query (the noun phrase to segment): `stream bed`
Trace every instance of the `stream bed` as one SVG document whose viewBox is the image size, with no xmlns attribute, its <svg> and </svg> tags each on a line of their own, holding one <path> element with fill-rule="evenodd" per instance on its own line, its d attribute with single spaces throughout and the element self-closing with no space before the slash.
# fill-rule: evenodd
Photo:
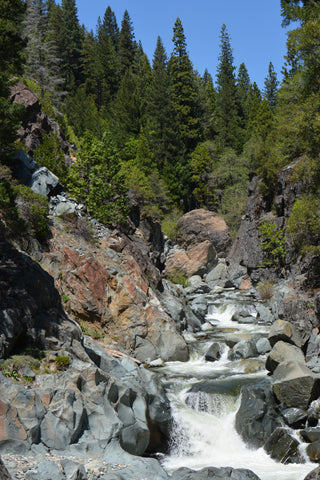
<svg viewBox="0 0 320 480">
<path fill-rule="evenodd" d="M 187 332 L 185 336 L 191 353 L 189 362 L 170 362 L 157 370 L 161 375 L 171 404 L 174 420 L 174 425 L 169 453 L 161 458 L 162 465 L 169 473 L 181 467 L 186 467 L 196 470 L 211 466 L 220 467 L 246 468 L 251 470 L 263 480 L 301 480 L 317 466 L 308 460 L 304 452 L 304 445 L 299 449 L 306 462 L 298 464 L 281 464 L 272 459 L 263 449 L 253 450 L 247 447 L 235 429 L 235 417 L 240 404 L 240 390 L 242 385 L 261 381 L 268 374 L 264 367 L 266 355 L 261 355 L 254 358 L 229 360 L 228 355 L 230 349 L 225 342 L 232 336 L 242 338 L 263 338 L 268 336 L 269 324 L 257 321 L 250 322 L 246 320 L 240 322 L 232 320 L 234 313 L 244 307 L 254 318 L 256 313 L 253 300 L 248 293 L 238 291 L 226 290 L 217 296 L 208 299 L 208 313 L 206 319 L 205 331 L 194 334 Z M 211 362 L 205 360 L 205 353 L 213 342 L 219 343 L 221 355 L 217 361 Z"/>
</svg>

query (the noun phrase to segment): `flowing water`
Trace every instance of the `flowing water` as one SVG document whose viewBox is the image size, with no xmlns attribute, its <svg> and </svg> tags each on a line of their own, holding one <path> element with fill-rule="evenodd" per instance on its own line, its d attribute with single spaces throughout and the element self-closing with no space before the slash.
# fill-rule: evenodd
<svg viewBox="0 0 320 480">
<path fill-rule="evenodd" d="M 243 384 L 260 381 L 267 373 L 264 368 L 265 358 L 232 361 L 228 360 L 228 348 L 224 342 L 225 336 L 229 333 L 243 334 L 247 336 L 266 336 L 269 327 L 258 323 L 250 324 L 239 324 L 231 320 L 233 313 L 238 310 L 240 302 L 255 317 L 255 309 L 249 297 L 239 293 L 240 297 L 233 291 L 225 293 L 215 301 L 210 298 L 207 319 L 213 325 L 213 329 L 197 335 L 187 334 L 186 338 L 189 343 L 191 351 L 191 358 L 189 362 L 172 362 L 165 365 L 161 370 L 174 415 L 174 425 L 170 453 L 162 459 L 163 466 L 170 472 L 183 466 L 196 470 L 211 466 L 220 467 L 246 468 L 252 470 L 263 480 L 302 480 L 316 465 L 312 463 L 283 465 L 270 458 L 263 449 L 253 450 L 249 449 L 235 430 L 235 418 L 240 402 L 240 388 Z M 203 355 L 214 341 L 221 345 L 222 355 L 217 362 L 206 362 Z"/>
</svg>

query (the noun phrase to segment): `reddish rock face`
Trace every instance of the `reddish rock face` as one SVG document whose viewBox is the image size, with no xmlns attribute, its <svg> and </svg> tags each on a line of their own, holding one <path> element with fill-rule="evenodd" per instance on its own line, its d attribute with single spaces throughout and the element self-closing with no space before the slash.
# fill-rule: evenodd
<svg viewBox="0 0 320 480">
<path fill-rule="evenodd" d="M 210 271 L 217 263 L 217 258 L 216 251 L 208 239 L 190 248 L 186 251 L 178 251 L 168 257 L 166 265 L 166 274 L 170 276 L 179 273 L 181 273 L 189 278 L 194 275 L 199 275 L 201 276 Z"/>
<path fill-rule="evenodd" d="M 89 243 L 82 239 L 76 238 L 64 230 L 63 223 L 52 229 L 53 237 L 50 243 L 50 252 L 42 255 L 41 264 L 54 278 L 67 311 L 72 318 L 79 322 L 84 321 L 89 323 L 88 328 L 96 330 L 100 338 L 99 342 L 109 348 L 115 348 L 137 357 L 140 361 L 152 360 L 160 356 L 165 360 L 188 360 L 188 350 L 184 340 L 177 330 L 174 322 L 162 309 L 153 289 L 160 279 L 160 273 L 149 260 L 128 237 L 117 232 L 106 231 L 104 238 L 98 243 Z M 166 341 L 169 336 L 170 342 Z"/>
<path fill-rule="evenodd" d="M 231 236 L 228 227 L 223 218 L 214 212 L 212 212 L 202 209 L 198 209 L 189 212 L 182 217 L 181 218 L 178 223 L 178 227 L 180 238 L 180 242 L 184 248 L 196 245 L 208 240 L 218 253 L 226 253 L 231 244 Z"/>
</svg>

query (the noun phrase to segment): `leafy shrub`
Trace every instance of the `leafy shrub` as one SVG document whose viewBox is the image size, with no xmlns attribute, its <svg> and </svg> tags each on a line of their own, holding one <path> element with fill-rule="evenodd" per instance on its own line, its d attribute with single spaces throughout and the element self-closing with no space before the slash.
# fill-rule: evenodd
<svg viewBox="0 0 320 480">
<path fill-rule="evenodd" d="M 317 195 L 308 195 L 296 199 L 292 209 L 291 214 L 287 223 L 287 231 L 292 238 L 296 249 L 303 254 L 308 252 L 315 253 L 319 253 L 320 241 L 320 200 Z"/>
<path fill-rule="evenodd" d="M 14 188 L 7 179 L 3 178 L 0 181 L 0 223 L 3 227 L 3 229 L 6 228 L 12 233 L 20 233 L 26 230 L 26 226 L 24 221 L 20 216 L 18 208 L 16 204 L 17 193 Z"/>
<path fill-rule="evenodd" d="M 273 220 L 269 222 L 264 222 L 259 228 L 260 235 L 262 239 L 261 248 L 267 255 L 267 260 L 263 262 L 260 266 L 263 267 L 280 267 L 284 262 L 285 257 L 286 253 L 285 248 L 285 237 L 283 229 L 279 229 Z"/>
<path fill-rule="evenodd" d="M 62 183 L 67 183 L 68 180 L 69 170 L 65 163 L 64 153 L 61 148 L 59 138 L 53 133 L 48 134 L 50 135 L 45 135 L 42 140 L 42 144 L 37 147 L 33 153 L 33 157 L 40 167 L 45 166 L 56 175 Z"/>
<path fill-rule="evenodd" d="M 17 205 L 20 216 L 27 226 L 28 233 L 36 236 L 39 241 L 42 241 L 46 239 L 49 230 L 48 225 L 48 202 L 47 198 L 39 194 L 33 193 L 31 189 L 24 185 L 17 185 L 13 187 L 16 197 L 15 203 Z"/>
<path fill-rule="evenodd" d="M 163 233 L 169 238 L 173 240 L 176 240 L 178 233 L 177 223 L 183 214 L 183 212 L 177 208 L 174 208 L 171 212 L 165 215 L 162 221 L 161 225 Z"/>
<path fill-rule="evenodd" d="M 67 369 L 71 362 L 69 356 L 65 355 L 60 355 L 62 356 L 57 356 L 55 360 L 58 370 L 63 370 Z"/>
</svg>

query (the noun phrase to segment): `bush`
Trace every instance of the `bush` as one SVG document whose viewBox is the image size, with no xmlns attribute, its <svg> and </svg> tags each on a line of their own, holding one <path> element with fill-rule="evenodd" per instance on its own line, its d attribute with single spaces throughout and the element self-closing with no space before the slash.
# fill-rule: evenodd
<svg viewBox="0 0 320 480">
<path fill-rule="evenodd" d="M 271 281 L 266 280 L 258 283 L 257 288 L 259 295 L 262 300 L 268 300 L 272 298 L 274 289 L 274 283 Z"/>
<path fill-rule="evenodd" d="M 41 241 L 45 240 L 48 234 L 49 229 L 48 224 L 48 215 L 49 211 L 47 198 L 39 194 L 33 193 L 31 189 L 24 185 L 17 185 L 13 187 L 16 197 L 15 203 L 17 205 L 20 216 L 27 226 L 28 234 L 35 235 L 38 240 Z"/>
<path fill-rule="evenodd" d="M 263 262 L 260 266 L 263 267 L 273 267 L 277 268 L 283 265 L 286 254 L 285 247 L 285 238 L 283 229 L 279 229 L 273 220 L 269 222 L 264 222 L 259 228 L 260 235 L 262 239 L 261 248 L 267 255 L 267 260 Z"/>
<path fill-rule="evenodd" d="M 320 199 L 315 195 L 309 195 L 296 199 L 292 209 L 291 214 L 287 223 L 287 232 L 292 237 L 295 248 L 302 254 L 309 252 L 312 253 L 319 251 L 320 237 Z"/>
<path fill-rule="evenodd" d="M 68 181 L 69 170 L 65 163 L 64 153 L 61 148 L 60 142 L 57 136 L 53 133 L 44 136 L 42 144 L 37 147 L 33 153 L 33 157 L 40 167 L 45 166 L 56 175 L 62 183 L 66 184 Z"/>
</svg>

